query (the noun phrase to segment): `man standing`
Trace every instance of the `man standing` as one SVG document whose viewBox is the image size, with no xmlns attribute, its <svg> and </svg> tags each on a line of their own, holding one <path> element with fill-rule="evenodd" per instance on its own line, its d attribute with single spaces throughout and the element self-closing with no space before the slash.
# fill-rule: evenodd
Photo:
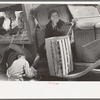
<svg viewBox="0 0 100 100">
<path fill-rule="evenodd" d="M 23 76 L 29 77 L 27 78 L 32 78 L 32 77 L 37 75 L 37 71 L 32 67 L 30 67 L 28 61 L 26 59 L 25 55 L 21 53 L 19 54 L 18 55 L 18 59 L 13 62 L 11 66 L 7 69 L 7 73 L 8 79 L 12 80 L 12 79 L 16 81 L 23 81 L 23 79 L 24 81 Z"/>
</svg>

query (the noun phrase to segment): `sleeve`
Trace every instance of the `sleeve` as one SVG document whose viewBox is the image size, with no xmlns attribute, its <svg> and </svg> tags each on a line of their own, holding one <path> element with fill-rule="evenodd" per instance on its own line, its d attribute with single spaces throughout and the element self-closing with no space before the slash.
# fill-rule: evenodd
<svg viewBox="0 0 100 100">
<path fill-rule="evenodd" d="M 16 59 L 12 64 L 7 70 L 6 74 L 9 78 L 12 74 L 14 69 L 13 67 L 16 66 Z"/>
<path fill-rule="evenodd" d="M 32 69 L 32 67 L 30 67 L 28 62 L 26 60 L 24 68 L 25 72 L 25 76 L 30 78 L 34 76 L 35 75 Z"/>
<path fill-rule="evenodd" d="M 45 38 L 48 38 L 49 36 L 48 25 L 46 25 L 45 34 Z"/>
<path fill-rule="evenodd" d="M 52 36 L 51 33 L 52 35 L 53 29 L 51 24 L 51 20 L 46 26 L 45 31 L 45 38 L 48 38 Z"/>
</svg>

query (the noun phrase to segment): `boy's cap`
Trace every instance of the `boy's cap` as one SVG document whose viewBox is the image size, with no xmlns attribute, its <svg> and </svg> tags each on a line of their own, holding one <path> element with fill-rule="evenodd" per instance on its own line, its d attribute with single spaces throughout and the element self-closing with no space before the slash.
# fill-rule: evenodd
<svg viewBox="0 0 100 100">
<path fill-rule="evenodd" d="M 17 58 L 22 56 L 26 56 L 22 53 L 18 53 L 16 56 Z"/>
</svg>

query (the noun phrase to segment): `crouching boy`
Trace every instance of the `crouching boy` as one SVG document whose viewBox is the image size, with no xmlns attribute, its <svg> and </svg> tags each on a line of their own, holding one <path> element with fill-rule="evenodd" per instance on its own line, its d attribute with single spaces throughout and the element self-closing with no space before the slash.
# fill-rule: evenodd
<svg viewBox="0 0 100 100">
<path fill-rule="evenodd" d="M 23 81 L 23 79 L 24 81 L 23 76 L 30 78 L 32 78 L 37 75 L 37 71 L 32 67 L 31 68 L 27 60 L 26 59 L 25 55 L 21 53 L 20 53 L 17 55 L 18 59 L 13 62 L 11 66 L 7 69 L 7 72 L 8 80 L 17 81 Z"/>
</svg>

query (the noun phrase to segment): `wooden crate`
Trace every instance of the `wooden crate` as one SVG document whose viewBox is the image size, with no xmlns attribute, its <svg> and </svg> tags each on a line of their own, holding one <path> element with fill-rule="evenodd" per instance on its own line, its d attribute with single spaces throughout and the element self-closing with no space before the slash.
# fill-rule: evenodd
<svg viewBox="0 0 100 100">
<path fill-rule="evenodd" d="M 73 71 L 73 67 L 72 54 L 71 49 L 69 36 L 62 36 L 58 37 L 54 37 L 45 39 L 46 52 L 47 56 L 48 63 L 50 74 L 51 75 L 61 77 L 67 77 L 69 73 Z"/>
</svg>

